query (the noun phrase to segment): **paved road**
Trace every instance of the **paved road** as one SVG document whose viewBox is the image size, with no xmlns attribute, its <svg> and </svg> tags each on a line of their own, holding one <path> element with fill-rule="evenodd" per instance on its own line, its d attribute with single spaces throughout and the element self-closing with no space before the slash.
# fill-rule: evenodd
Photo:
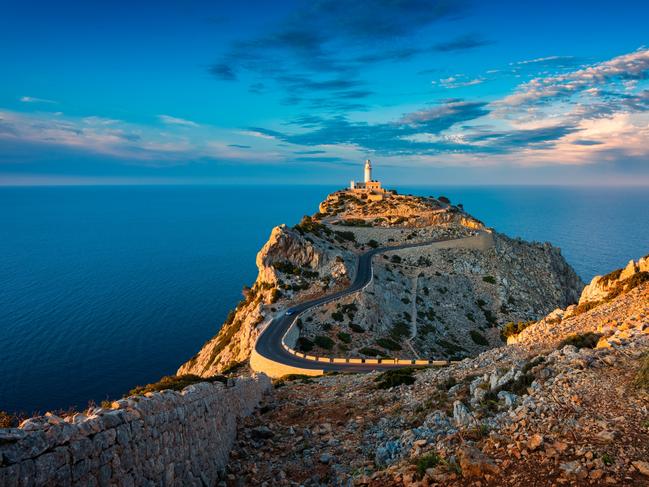
<svg viewBox="0 0 649 487">
<path fill-rule="evenodd" d="M 377 248 L 360 255 L 357 262 L 357 272 L 354 282 L 347 288 L 341 291 L 293 306 L 288 309 L 293 312 L 289 317 L 283 313 L 274 319 L 270 323 L 258 338 L 255 345 L 255 351 L 266 358 L 286 365 L 308 369 L 331 371 L 369 371 L 373 370 L 400 367 L 405 366 L 401 364 L 362 364 L 317 362 L 293 355 L 285 350 L 282 345 L 282 338 L 293 322 L 301 312 L 327 302 L 336 300 L 359 290 L 369 282 L 372 276 L 372 259 L 374 255 L 385 252 L 429 245 L 436 242 L 455 240 L 463 240 L 466 237 L 459 239 L 441 239 L 412 244 Z"/>
</svg>

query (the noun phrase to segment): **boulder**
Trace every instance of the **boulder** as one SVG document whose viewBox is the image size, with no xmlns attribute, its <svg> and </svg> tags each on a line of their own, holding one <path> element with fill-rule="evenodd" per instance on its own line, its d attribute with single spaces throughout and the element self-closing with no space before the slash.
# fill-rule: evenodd
<svg viewBox="0 0 649 487">
<path fill-rule="evenodd" d="M 466 478 L 471 478 L 473 477 L 482 478 L 486 475 L 495 475 L 499 473 L 499 468 L 491 458 L 486 455 L 480 450 L 472 446 L 466 446 L 459 450 L 459 461 L 462 471 L 462 475 Z"/>
</svg>

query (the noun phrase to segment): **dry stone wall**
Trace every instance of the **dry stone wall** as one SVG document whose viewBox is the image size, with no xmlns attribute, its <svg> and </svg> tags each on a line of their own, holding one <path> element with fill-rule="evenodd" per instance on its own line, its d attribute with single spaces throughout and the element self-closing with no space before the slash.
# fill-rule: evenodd
<svg viewBox="0 0 649 487">
<path fill-rule="evenodd" d="M 201 383 L 189 386 L 181 392 L 167 391 L 132 397 L 114 402 L 111 409 L 96 408 L 90 415 L 78 414 L 65 420 L 53 415 L 32 418 L 23 422 L 19 428 L 0 429 L 0 486 L 208 486 L 217 485 L 219 472 L 226 466 L 229 452 L 235 440 L 237 420 L 241 417 L 250 414 L 263 395 L 271 386 L 270 380 L 264 373 L 248 378 L 238 378 L 225 385 L 221 383 Z"/>
</svg>

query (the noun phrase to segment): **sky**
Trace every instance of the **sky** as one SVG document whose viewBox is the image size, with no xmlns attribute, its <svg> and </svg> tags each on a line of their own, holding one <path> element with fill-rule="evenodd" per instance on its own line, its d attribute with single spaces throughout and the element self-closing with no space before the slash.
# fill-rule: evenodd
<svg viewBox="0 0 649 487">
<path fill-rule="evenodd" d="M 0 185 L 87 184 L 342 184 L 362 177 L 362 161 L 372 158 L 375 176 L 386 184 L 636 185 L 649 186 L 649 1 L 499 1 L 443 0 L 177 1 L 45 2 L 0 0 Z"/>
</svg>

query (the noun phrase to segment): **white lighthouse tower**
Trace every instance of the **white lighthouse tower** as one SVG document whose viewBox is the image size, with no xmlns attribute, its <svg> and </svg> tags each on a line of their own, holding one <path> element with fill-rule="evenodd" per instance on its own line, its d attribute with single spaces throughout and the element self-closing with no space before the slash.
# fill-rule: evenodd
<svg viewBox="0 0 649 487">
<path fill-rule="evenodd" d="M 371 173 L 372 171 L 371 161 L 368 158 L 365 163 L 364 170 L 364 182 L 367 183 L 371 181 L 372 181 Z"/>
</svg>

